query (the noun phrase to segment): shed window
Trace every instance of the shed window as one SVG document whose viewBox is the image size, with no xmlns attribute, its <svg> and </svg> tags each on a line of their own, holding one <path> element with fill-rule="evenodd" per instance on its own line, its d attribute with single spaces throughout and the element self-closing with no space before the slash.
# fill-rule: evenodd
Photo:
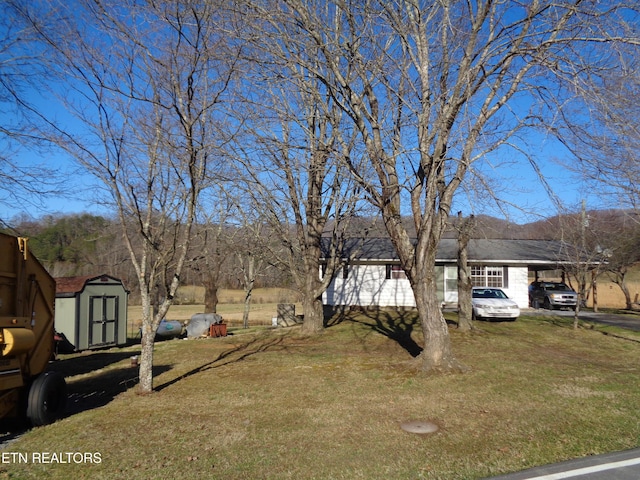
<svg viewBox="0 0 640 480">
<path fill-rule="evenodd" d="M 508 270 L 506 266 L 481 266 L 471 266 L 471 280 L 473 286 L 485 287 L 508 288 L 508 276 L 507 274 Z"/>
<path fill-rule="evenodd" d="M 386 279 L 407 279 L 406 274 L 400 265 L 392 264 L 386 264 Z"/>
</svg>

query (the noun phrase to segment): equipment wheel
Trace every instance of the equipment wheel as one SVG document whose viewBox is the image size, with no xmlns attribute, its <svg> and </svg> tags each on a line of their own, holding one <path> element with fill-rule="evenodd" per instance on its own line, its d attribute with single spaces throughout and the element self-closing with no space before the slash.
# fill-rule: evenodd
<svg viewBox="0 0 640 480">
<path fill-rule="evenodd" d="M 33 426 L 40 426 L 52 423 L 63 415 L 65 410 L 67 397 L 66 384 L 63 376 L 57 372 L 45 372 L 37 377 L 30 386 L 27 403 L 27 417 Z"/>
</svg>

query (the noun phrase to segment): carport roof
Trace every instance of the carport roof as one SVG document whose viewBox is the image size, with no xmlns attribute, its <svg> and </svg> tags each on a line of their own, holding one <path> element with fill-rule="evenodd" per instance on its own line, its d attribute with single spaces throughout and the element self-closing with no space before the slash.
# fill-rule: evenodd
<svg viewBox="0 0 640 480">
<path fill-rule="evenodd" d="M 571 260 L 567 254 L 567 245 L 561 242 L 545 240 L 477 239 L 470 239 L 468 247 L 468 257 L 470 262 L 477 263 L 481 262 L 487 263 L 535 265 L 537 264 L 547 266 L 567 263 Z M 366 239 L 351 239 L 346 242 L 341 257 L 363 262 L 393 262 L 400 261 L 390 238 L 368 238 Z M 456 239 L 441 239 L 435 261 L 442 263 L 456 263 L 458 248 Z M 328 240 L 324 245 L 323 254 L 326 259 L 328 244 Z"/>
</svg>

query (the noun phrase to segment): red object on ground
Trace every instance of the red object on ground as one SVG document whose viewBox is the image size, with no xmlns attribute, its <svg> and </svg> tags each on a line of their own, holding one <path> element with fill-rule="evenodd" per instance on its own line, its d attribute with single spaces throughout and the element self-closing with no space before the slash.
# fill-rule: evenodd
<svg viewBox="0 0 640 480">
<path fill-rule="evenodd" d="M 227 336 L 227 326 L 224 322 L 219 324 L 212 324 L 210 325 L 209 334 L 210 337 L 223 337 Z"/>
</svg>

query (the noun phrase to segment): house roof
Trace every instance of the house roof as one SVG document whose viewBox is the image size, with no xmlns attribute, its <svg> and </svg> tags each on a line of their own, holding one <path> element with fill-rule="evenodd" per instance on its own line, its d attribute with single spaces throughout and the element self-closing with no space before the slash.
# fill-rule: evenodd
<svg viewBox="0 0 640 480">
<path fill-rule="evenodd" d="M 66 294 L 74 294 L 82 291 L 87 283 L 96 280 L 100 280 L 101 282 L 118 283 L 122 284 L 121 280 L 107 275 L 90 275 L 86 276 L 62 277 L 55 278 L 56 284 L 56 296 L 63 296 Z"/>
<path fill-rule="evenodd" d="M 470 262 L 498 263 L 502 264 L 555 265 L 568 262 L 566 247 L 562 242 L 546 240 L 475 239 L 470 239 L 468 247 L 468 258 Z M 390 238 L 368 238 L 366 239 L 351 239 L 346 242 L 342 253 L 343 258 L 351 258 L 357 261 L 387 261 L 391 262 L 400 261 Z M 456 239 L 441 239 L 436 258 L 437 262 L 456 263 L 458 248 Z M 326 259 L 328 243 L 324 245 L 323 254 Z"/>
</svg>

